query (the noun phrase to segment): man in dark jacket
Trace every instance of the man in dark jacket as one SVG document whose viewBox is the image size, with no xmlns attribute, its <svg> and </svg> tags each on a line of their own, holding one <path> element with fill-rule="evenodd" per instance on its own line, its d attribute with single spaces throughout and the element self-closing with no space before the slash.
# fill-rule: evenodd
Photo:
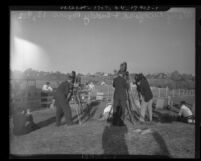
<svg viewBox="0 0 201 161">
<path fill-rule="evenodd" d="M 138 87 L 137 89 L 141 96 L 141 116 L 140 121 L 142 122 L 146 121 L 144 120 L 145 118 L 145 114 L 148 108 L 149 116 L 149 120 L 151 123 L 152 119 L 152 107 L 153 99 L 153 95 L 148 82 L 146 78 L 145 78 L 143 74 L 139 74 L 137 80 L 136 78 L 136 83 Z"/>
<path fill-rule="evenodd" d="M 118 124 L 122 121 L 124 120 L 125 111 L 125 107 L 126 109 L 128 105 L 128 92 L 127 92 L 129 88 L 129 84 L 127 82 L 123 77 L 123 73 L 121 72 L 119 72 L 118 77 L 116 77 L 113 81 L 113 86 L 115 89 L 114 94 L 114 96 L 113 101 L 114 99 L 113 108 L 113 124 Z"/>
<path fill-rule="evenodd" d="M 55 93 L 55 97 L 56 113 L 56 125 L 59 126 L 60 126 L 61 122 L 61 117 L 62 119 L 63 115 L 65 116 L 65 120 L 67 125 L 72 125 L 72 116 L 71 109 L 69 103 L 70 100 L 72 95 L 73 86 L 73 82 L 74 78 L 73 75 L 70 75 L 68 80 L 64 82 L 61 83 L 57 89 Z"/>
</svg>

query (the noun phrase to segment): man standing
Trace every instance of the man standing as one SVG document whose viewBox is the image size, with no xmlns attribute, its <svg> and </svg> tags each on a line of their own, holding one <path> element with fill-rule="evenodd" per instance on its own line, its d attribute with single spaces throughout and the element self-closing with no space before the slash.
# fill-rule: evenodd
<svg viewBox="0 0 201 161">
<path fill-rule="evenodd" d="M 151 89 L 147 80 L 143 74 L 138 74 L 140 75 L 137 75 L 136 81 L 138 93 L 140 94 L 141 102 L 141 114 L 140 121 L 142 122 L 146 121 L 144 120 L 145 118 L 145 114 L 148 108 L 149 116 L 149 120 L 151 123 L 152 119 L 152 111 L 153 95 Z"/>
<path fill-rule="evenodd" d="M 113 107 L 113 124 L 115 125 L 119 125 L 124 119 L 125 112 L 125 108 L 127 108 L 128 94 L 127 92 L 129 88 L 129 84 L 127 83 L 126 79 L 123 78 L 123 73 L 120 71 L 118 75 L 113 81 L 113 87 L 115 88 L 114 95 L 114 99 L 113 97 L 114 102 Z"/>
<path fill-rule="evenodd" d="M 69 103 L 70 100 L 72 95 L 73 84 L 74 78 L 72 74 L 68 77 L 70 78 L 66 81 L 61 83 L 57 89 L 55 93 L 55 97 L 56 113 L 56 126 L 60 126 L 61 122 L 61 119 L 63 115 L 65 116 L 65 120 L 67 125 L 72 125 L 72 116 L 71 109 Z"/>
</svg>

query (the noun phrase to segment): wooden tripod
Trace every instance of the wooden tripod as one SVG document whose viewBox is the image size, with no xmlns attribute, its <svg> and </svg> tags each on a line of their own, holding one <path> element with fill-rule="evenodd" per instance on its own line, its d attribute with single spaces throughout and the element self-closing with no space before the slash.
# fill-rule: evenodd
<svg viewBox="0 0 201 161">
<path fill-rule="evenodd" d="M 82 104 L 80 100 L 79 93 L 78 91 L 73 91 L 73 93 L 74 103 L 77 104 L 76 111 L 76 112 L 79 122 L 80 126 L 82 123 L 80 117 L 80 116 L 83 112 L 83 108 Z"/>
</svg>

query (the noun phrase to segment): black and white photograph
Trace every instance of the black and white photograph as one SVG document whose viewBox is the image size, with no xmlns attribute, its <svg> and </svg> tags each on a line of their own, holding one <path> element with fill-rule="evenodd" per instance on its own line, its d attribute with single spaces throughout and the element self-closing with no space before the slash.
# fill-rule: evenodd
<svg viewBox="0 0 201 161">
<path fill-rule="evenodd" d="M 196 108 L 195 99 L 196 15 L 196 7 L 171 7 L 164 11 L 129 11 L 107 10 L 103 11 L 97 10 L 65 10 L 66 6 L 61 6 L 59 10 L 23 9 L 10 9 L 10 77 L 9 82 L 10 86 L 9 97 L 9 141 L 10 155 L 17 156 L 41 156 L 50 155 L 97 156 L 135 156 L 145 157 L 158 156 L 164 158 L 195 158 L 196 153 L 195 146 L 196 142 L 195 131 L 196 120 L 195 115 Z"/>
</svg>

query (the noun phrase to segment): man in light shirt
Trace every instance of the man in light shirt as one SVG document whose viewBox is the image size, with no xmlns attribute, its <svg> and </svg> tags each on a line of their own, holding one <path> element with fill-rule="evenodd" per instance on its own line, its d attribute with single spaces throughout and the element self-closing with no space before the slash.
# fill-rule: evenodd
<svg viewBox="0 0 201 161">
<path fill-rule="evenodd" d="M 113 111 L 112 107 L 112 103 L 107 103 L 102 115 L 101 116 L 99 119 L 101 121 L 109 119 L 111 116 L 112 118 Z"/>
<path fill-rule="evenodd" d="M 190 108 L 186 106 L 186 102 L 185 101 L 181 101 L 180 106 L 180 110 L 178 116 L 179 114 L 179 120 L 187 123 L 195 123 L 195 121 L 192 113 L 190 109 L 188 109 Z"/>
<path fill-rule="evenodd" d="M 46 106 L 44 107 L 50 107 L 51 103 L 52 105 L 53 106 L 54 106 L 53 102 L 54 104 L 54 100 L 51 98 L 49 98 L 47 97 L 53 94 L 53 90 L 51 86 L 50 87 L 50 82 L 45 82 L 47 83 L 43 85 L 41 93 L 41 102 L 44 102 L 42 103 L 47 102 L 52 102 L 44 105 Z"/>
<path fill-rule="evenodd" d="M 50 82 L 45 82 L 47 83 L 43 85 L 42 90 L 44 92 L 48 92 L 46 93 L 51 92 L 53 91 L 53 90 L 50 85 Z"/>
</svg>

